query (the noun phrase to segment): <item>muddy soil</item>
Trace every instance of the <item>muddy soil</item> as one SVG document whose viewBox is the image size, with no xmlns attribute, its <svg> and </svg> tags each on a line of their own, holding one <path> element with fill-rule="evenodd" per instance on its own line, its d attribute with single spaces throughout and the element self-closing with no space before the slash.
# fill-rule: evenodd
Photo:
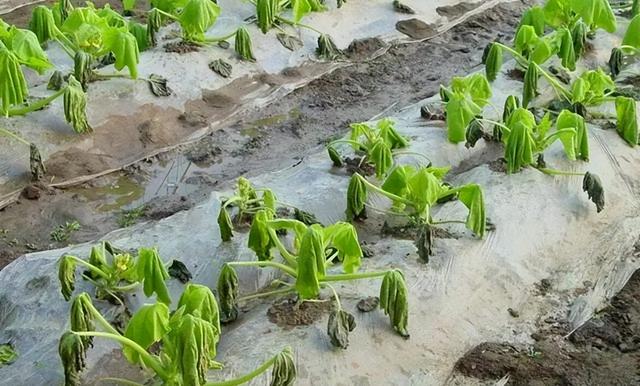
<svg viewBox="0 0 640 386">
<path fill-rule="evenodd" d="M 372 60 L 360 61 L 324 76 L 261 109 L 238 116 L 236 121 L 193 144 L 132 165 L 125 170 L 95 179 L 89 183 L 71 188 L 49 190 L 35 199 L 36 195 L 22 196 L 18 202 L 0 210 L 0 269 L 22 254 L 96 239 L 112 230 L 147 219 L 157 219 L 190 207 L 205 197 L 211 190 L 230 187 L 234 179 L 241 175 L 254 175 L 296 164 L 311 150 L 346 132 L 350 123 L 390 114 L 402 107 L 435 94 L 440 84 L 445 83 L 453 76 L 467 73 L 479 65 L 483 49 L 489 41 L 512 35 L 520 16 L 527 4 L 519 1 L 500 5 L 430 40 L 418 43 L 393 45 L 382 55 Z M 81 229 L 69 233 L 68 240 L 52 241 L 51 234 L 58 226 L 77 220 Z M 375 40 L 353 45 L 352 58 L 361 56 L 362 52 L 380 49 L 380 41 Z M 197 121 L 203 102 L 193 103 L 183 115 L 185 122 Z M 183 165 L 180 176 L 170 183 L 168 176 L 176 171 L 175 165 Z M 286 71 L 279 75 L 263 75 L 275 79 L 287 75 Z"/>
<path fill-rule="evenodd" d="M 508 375 L 509 385 L 640 385 L 640 270 L 635 272 L 624 288 L 610 301 L 610 305 L 596 315 L 588 322 L 572 333 L 568 323 L 561 318 L 548 318 L 544 320 L 545 327 L 531 337 L 536 341 L 533 346 L 525 347 L 496 343 L 484 343 L 476 347 L 459 360 L 454 370 L 464 375 L 486 381 L 496 381 Z"/>
</svg>

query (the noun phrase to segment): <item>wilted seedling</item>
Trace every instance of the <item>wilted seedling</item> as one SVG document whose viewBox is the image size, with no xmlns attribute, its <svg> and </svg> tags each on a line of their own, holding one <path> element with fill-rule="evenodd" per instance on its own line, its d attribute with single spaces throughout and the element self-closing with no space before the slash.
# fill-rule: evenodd
<svg viewBox="0 0 640 386">
<path fill-rule="evenodd" d="M 148 368 L 154 375 L 154 382 L 169 386 L 233 386 L 245 383 L 272 368 L 272 385 L 290 386 L 295 381 L 296 375 L 291 349 L 287 347 L 280 353 L 265 362 L 254 371 L 235 379 L 219 382 L 206 380 L 209 370 L 222 368 L 221 364 L 215 361 L 217 346 L 221 333 L 218 309 L 214 296 L 208 288 L 200 285 L 189 284 L 185 289 L 175 311 L 171 313 L 165 303 L 145 304 L 132 316 L 122 333 L 112 326 L 93 305 L 87 293 L 81 294 L 73 300 L 73 304 L 81 303 L 82 307 L 72 308 L 70 317 L 72 330 L 63 333 L 59 345 L 59 354 L 64 368 L 65 384 L 71 386 L 80 385 L 80 374 L 86 365 L 86 353 L 93 337 L 109 339 L 121 345 L 124 356 L 130 363 Z M 126 380 L 117 380 L 126 383 L 133 383 Z M 73 322 L 81 319 L 82 323 Z"/>
<path fill-rule="evenodd" d="M 61 292 L 66 301 L 70 299 L 75 288 L 75 274 L 77 266 L 81 266 L 87 269 L 81 276 L 86 280 L 93 284 L 96 288 L 97 297 L 110 299 L 121 303 L 121 295 L 137 288 L 142 284 L 145 297 L 155 294 L 160 301 L 170 305 L 171 301 L 166 284 L 169 274 L 156 249 L 148 248 L 140 248 L 136 257 L 128 253 L 115 249 L 106 241 L 97 246 L 93 247 L 88 261 L 71 255 L 63 255 L 59 262 L 59 279 L 61 286 Z"/>
<path fill-rule="evenodd" d="M 0 368 L 4 366 L 9 365 L 17 359 L 18 355 L 13 346 L 9 342 L 4 344 L 0 344 Z"/>
<path fill-rule="evenodd" d="M 261 297 L 296 293 L 300 301 L 315 300 L 320 296 L 322 288 L 329 288 L 333 291 L 338 307 L 341 312 L 338 295 L 329 284 L 336 281 L 347 281 L 383 277 L 391 271 L 385 271 L 357 273 L 361 263 L 362 252 L 355 230 L 351 224 L 341 222 L 325 227 L 316 224 L 308 226 L 299 221 L 291 219 L 269 219 L 263 215 L 257 214 L 254 219 L 248 245 L 257 255 L 259 261 L 228 262 L 222 270 L 218 279 L 218 295 L 223 306 L 223 312 L 230 316 L 235 316 L 237 303 Z M 233 269 L 236 266 L 272 267 L 279 270 L 284 274 L 294 280 L 294 284 L 279 282 L 283 288 L 238 298 L 237 277 Z M 346 347 L 348 340 L 348 332 L 355 327 L 355 323 L 348 315 L 336 312 L 328 327 L 328 332 L 332 341 L 340 347 Z M 278 231 L 284 229 L 293 232 L 293 249 L 288 249 L 278 235 Z M 407 298 L 395 298 L 390 300 L 390 306 L 408 310 Z M 406 332 L 406 324 L 397 325 L 398 319 L 391 319 L 392 324 L 398 332 Z M 327 271 L 335 264 L 341 264 L 343 273 L 331 274 Z M 272 249 L 276 249 L 284 261 L 283 263 L 274 261 Z M 399 285 L 404 286 L 404 279 Z"/>
<path fill-rule="evenodd" d="M 81 229 L 81 225 L 77 221 L 73 220 L 75 221 L 65 222 L 65 224 L 58 225 L 50 234 L 50 240 L 58 242 L 63 242 L 68 241 L 72 234 L 77 231 Z"/>
<path fill-rule="evenodd" d="M 351 131 L 349 139 L 339 139 L 331 142 L 327 147 L 328 154 L 334 166 L 340 167 L 344 164 L 340 154 L 335 146 L 341 143 L 349 144 L 356 153 L 364 153 L 361 163 L 368 162 L 372 163 L 375 167 L 377 177 L 382 178 L 393 165 L 393 160 L 394 154 L 400 154 L 396 151 L 408 147 L 408 140 L 397 132 L 391 119 L 382 119 L 373 127 L 365 123 L 355 123 L 350 125 Z"/>
</svg>

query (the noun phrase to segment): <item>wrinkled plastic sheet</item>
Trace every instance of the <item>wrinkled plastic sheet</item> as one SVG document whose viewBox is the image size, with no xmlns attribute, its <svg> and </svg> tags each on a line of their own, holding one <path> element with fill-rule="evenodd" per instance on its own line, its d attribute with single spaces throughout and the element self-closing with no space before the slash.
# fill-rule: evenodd
<svg viewBox="0 0 640 386">
<path fill-rule="evenodd" d="M 567 315 L 575 328 L 583 323 L 625 284 L 640 263 L 629 256 L 640 233 L 639 177 L 640 154 L 628 145 L 613 131 L 589 125 L 590 163 L 567 161 L 559 145 L 545 151 L 545 160 L 555 168 L 579 172 L 589 171 L 599 175 L 606 190 L 606 208 L 599 214 L 581 190 L 582 177 L 552 177 L 530 168 L 511 176 L 490 169 L 487 162 L 502 157 L 502 148 L 480 142 L 472 149 L 447 143 L 443 125 L 419 118 L 419 104 L 407 108 L 393 118 L 399 131 L 411 139 L 410 150 L 421 153 L 437 165 L 452 165 L 449 182 L 455 185 L 475 182 L 483 186 L 487 214 L 496 227 L 482 240 L 475 238 L 461 225 L 446 225 L 454 237 L 435 239 L 435 254 L 427 265 L 420 262 L 412 241 L 377 236 L 378 226 L 389 217 L 371 213 L 366 226 L 359 229 L 360 236 L 367 239 L 374 256 L 363 260 L 362 271 L 401 268 L 405 274 L 410 296 L 409 341 L 395 334 L 382 312 L 359 313 L 354 306 L 359 299 L 379 294 L 379 279 L 337 284 L 343 307 L 355 314 L 357 325 L 347 350 L 333 350 L 326 335 L 327 315 L 312 325 L 285 330 L 269 322 L 266 313 L 270 303 L 257 303 L 241 314 L 238 321 L 224 329 L 216 359 L 226 364 L 225 369 L 211 374 L 216 380 L 245 373 L 288 344 L 294 348 L 300 384 L 309 385 L 431 385 L 446 384 L 456 359 L 484 340 L 531 344 L 530 334 L 536 331 L 538 321 L 550 315 Z M 56 260 L 65 252 L 87 257 L 92 243 L 62 249 L 35 253 L 20 258 L 0 272 L 0 341 L 13 341 L 20 355 L 16 363 L 0 369 L 0 384 L 58 385 L 63 375 L 56 351 L 58 337 L 67 328 L 68 306 L 60 294 L 56 274 Z M 223 262 L 256 259 L 246 245 L 247 234 L 237 233 L 230 243 L 221 243 L 216 219 L 221 199 L 232 192 L 213 192 L 210 199 L 187 211 L 162 220 L 116 231 L 104 237 L 120 247 L 158 246 L 163 259 L 180 258 L 194 274 L 193 281 L 213 287 Z M 324 224 L 343 219 L 349 175 L 333 168 L 324 150 L 320 148 L 297 166 L 251 179 L 256 186 L 273 188 L 278 198 L 315 214 Z M 266 285 L 275 277 L 272 271 L 239 267 L 242 294 L 249 294 Z M 105 374 L 104 365 L 113 361 L 113 346 L 98 340 L 90 355 L 87 374 Z M 502 74 L 494 84 L 493 104 L 500 106 L 511 90 L 519 89 L 520 84 Z M 458 201 L 439 206 L 432 213 L 435 220 L 464 219 L 465 209 Z M 551 283 L 551 290 L 541 297 L 535 287 L 543 278 Z M 182 285 L 172 279 L 170 283 L 173 299 L 177 299 Z M 382 206 L 389 203 L 373 194 L 372 204 Z M 140 294 L 129 301 L 135 306 L 147 300 Z M 521 316 L 513 319 L 507 308 L 517 310 Z M 612 43 L 602 39 L 598 52 Z M 80 281 L 77 292 L 91 288 Z M 593 283 L 581 296 L 585 281 Z M 254 382 L 263 385 L 266 377 Z"/>
<path fill-rule="evenodd" d="M 263 106 L 320 76 L 339 67 L 350 65 L 345 61 L 326 63 L 318 62 L 314 55 L 317 34 L 302 28 L 298 31 L 292 28 L 286 30 L 303 41 L 304 46 L 293 53 L 277 42 L 276 30 L 264 36 L 253 23 L 247 26 L 250 32 L 257 61 L 253 63 L 239 61 L 232 48 L 225 50 L 213 45 L 196 52 L 184 54 L 165 53 L 163 47 L 168 40 L 161 38 L 159 46 L 142 53 L 139 68 L 140 77 L 158 74 L 167 78 L 174 95 L 164 98 L 153 97 L 146 82 L 121 79 L 92 83 L 89 88 L 88 118 L 95 130 L 91 135 L 75 135 L 64 119 L 61 99 L 45 109 L 24 117 L 0 118 L 0 126 L 13 130 L 39 147 L 44 160 L 70 153 L 70 162 L 74 162 L 73 153 L 88 155 L 98 164 L 89 171 L 80 170 L 73 175 L 58 176 L 52 181 L 53 185 L 62 186 L 82 182 L 167 150 L 179 144 L 192 141 L 223 125 L 240 112 Z M 328 2 L 329 11 L 309 15 L 303 22 L 331 35 L 340 49 L 346 48 L 353 39 L 379 37 L 385 41 L 410 40 L 394 28 L 398 20 L 416 18 L 443 31 L 471 15 L 497 4 L 500 0 L 482 1 L 465 13 L 451 20 L 437 14 L 436 7 L 461 3 L 454 0 L 423 1 L 409 0 L 404 2 L 416 11 L 415 16 L 394 12 L 389 0 L 351 0 L 340 9 L 335 9 L 335 2 Z M 28 183 L 29 175 L 28 151 L 25 147 L 5 138 L 0 138 L 0 207 L 14 200 L 21 187 Z M 233 0 L 219 0 L 222 12 L 214 27 L 208 32 L 209 36 L 223 36 L 234 30 L 256 11 L 251 3 Z M 222 105 L 196 113 L 206 115 L 206 127 L 180 127 L 176 118 L 194 102 L 201 101 L 204 94 L 214 92 Z M 73 63 L 56 44 L 51 44 L 48 54 L 58 69 L 70 71 Z M 28 72 L 32 96 L 47 96 L 46 84 L 51 72 L 41 76 Z M 233 75 L 226 80 L 207 68 L 210 62 L 221 57 L 233 65 Z M 169 37 L 180 31 L 176 24 L 163 28 L 162 34 Z M 299 71 L 277 76 L 263 77 L 259 74 L 278 74 L 289 67 L 296 67 Z M 138 131 L 151 127 L 155 140 L 150 141 Z M 5 12 L 18 5 L 9 1 L 0 11 Z M 105 67 L 101 72 L 112 73 L 113 67 Z"/>
</svg>

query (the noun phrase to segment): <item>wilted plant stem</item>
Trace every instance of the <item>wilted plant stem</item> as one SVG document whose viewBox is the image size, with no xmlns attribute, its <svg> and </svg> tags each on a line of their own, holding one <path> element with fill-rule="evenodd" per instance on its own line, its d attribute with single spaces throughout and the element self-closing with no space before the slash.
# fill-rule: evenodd
<svg viewBox="0 0 640 386">
<path fill-rule="evenodd" d="M 268 370 L 274 363 L 277 357 L 276 355 L 265 362 L 259 367 L 253 371 L 241 377 L 230 380 L 219 382 L 208 382 L 203 385 L 205 386 L 234 386 L 243 384 L 247 382 Z"/>
<path fill-rule="evenodd" d="M 269 267 L 273 267 L 279 269 L 288 274 L 294 278 L 297 278 L 297 273 L 291 268 L 283 264 L 270 261 L 244 261 L 240 262 L 231 262 L 225 263 L 232 266 L 248 266 Z"/>
<path fill-rule="evenodd" d="M 55 99 L 63 95 L 65 91 L 65 88 L 62 89 L 49 96 L 34 103 L 25 107 L 21 108 L 13 109 L 8 111 L 8 116 L 14 116 L 25 115 L 29 113 L 40 109 L 51 103 Z"/>
</svg>

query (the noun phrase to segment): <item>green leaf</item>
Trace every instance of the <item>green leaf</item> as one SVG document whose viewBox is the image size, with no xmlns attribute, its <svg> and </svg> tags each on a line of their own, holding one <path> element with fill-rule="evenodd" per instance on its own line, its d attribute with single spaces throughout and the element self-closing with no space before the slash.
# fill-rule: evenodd
<svg viewBox="0 0 640 386">
<path fill-rule="evenodd" d="M 280 12 L 280 2 L 277 0 L 257 0 L 256 5 L 256 9 L 257 23 L 262 32 L 266 34 L 271 28 L 275 24 L 276 18 Z"/>
<path fill-rule="evenodd" d="M 383 279 L 380 291 L 380 308 L 384 311 L 385 315 L 389 315 L 390 322 L 396 331 L 403 337 L 408 338 L 409 334 L 407 329 L 408 325 L 408 313 L 409 309 L 408 302 L 408 293 L 403 275 L 401 271 L 395 269 L 387 272 Z"/>
<path fill-rule="evenodd" d="M 86 332 L 95 330 L 94 316 L 92 313 L 92 304 L 90 296 L 85 292 L 82 293 L 74 298 L 71 304 L 70 313 L 70 327 L 73 332 Z M 80 337 L 85 347 L 91 346 L 93 341 L 93 337 L 88 336 L 86 337 Z"/>
<path fill-rule="evenodd" d="M 545 20 L 546 24 L 556 28 L 563 26 L 569 25 L 572 17 L 572 12 L 570 2 L 570 0 L 547 0 L 543 8 Z"/>
<path fill-rule="evenodd" d="M 289 346 L 276 356 L 273 366 L 272 373 L 272 378 L 270 386 L 292 386 L 296 380 L 297 372 L 290 346 Z"/>
<path fill-rule="evenodd" d="M 1 344 L 0 347 L 0 368 L 6 365 L 8 365 L 12 363 L 17 359 L 18 355 L 11 344 Z"/>
<path fill-rule="evenodd" d="M 125 330 L 124 336 L 139 344 L 143 348 L 147 349 L 153 344 L 160 341 L 166 335 L 169 330 L 169 309 L 165 303 L 156 303 L 154 304 L 145 304 L 132 316 Z M 128 346 L 123 346 L 123 354 L 131 363 L 138 364 L 143 364 L 143 359 L 140 354 Z"/>
<path fill-rule="evenodd" d="M 340 58 L 343 56 L 343 52 L 338 48 L 331 37 L 327 34 L 321 34 L 317 40 L 317 45 L 316 54 L 320 59 L 327 60 L 335 60 Z"/>
<path fill-rule="evenodd" d="M 80 385 L 80 372 L 86 367 L 86 351 L 87 347 L 83 344 L 81 337 L 68 330 L 61 336 L 58 348 L 58 352 L 62 362 L 64 371 L 65 386 L 71 386 Z"/>
<path fill-rule="evenodd" d="M 29 29 L 34 32 L 37 37 L 39 42 L 43 44 L 56 37 L 56 25 L 53 13 L 49 8 L 43 5 L 39 5 L 33 9 L 31 19 L 29 25 Z"/>
<path fill-rule="evenodd" d="M 276 210 L 277 200 L 277 199 L 275 195 L 272 190 L 266 188 L 263 192 L 262 199 L 264 207 L 270 209 L 274 214 Z"/>
<path fill-rule="evenodd" d="M 636 101 L 633 99 L 628 97 L 618 96 L 615 101 L 617 117 L 617 126 L 616 126 L 618 134 L 628 143 L 632 146 L 636 146 L 638 143 L 638 127 L 636 109 Z"/>
<path fill-rule="evenodd" d="M 521 168 L 530 165 L 534 162 L 535 141 L 533 137 L 533 129 L 536 123 L 533 114 L 524 108 L 519 108 L 513 112 L 507 124 L 511 132 L 504 136 L 505 146 L 505 155 L 504 157 L 507 162 L 507 173 L 513 173 L 518 172 Z"/>
<path fill-rule="evenodd" d="M 371 162 L 375 165 L 376 173 L 376 177 L 380 179 L 385 175 L 388 170 L 392 167 L 393 163 L 393 155 L 389 146 L 385 142 L 384 140 L 380 139 L 375 142 L 369 151 L 368 157 Z"/>
<path fill-rule="evenodd" d="M 459 190 L 458 199 L 468 208 L 469 212 L 466 221 L 466 227 L 476 234 L 477 236 L 482 238 L 484 236 L 486 228 L 486 218 L 483 194 L 481 187 L 476 184 L 471 184 L 463 186 Z"/>
<path fill-rule="evenodd" d="M 122 0 L 123 8 L 126 11 L 130 11 L 134 9 L 136 2 L 136 0 Z"/>
<path fill-rule="evenodd" d="M 0 97 L 2 104 L 2 114 L 6 115 L 11 106 L 18 105 L 23 103 L 28 93 L 28 87 L 21 68 L 19 60 L 16 55 L 7 49 L 1 41 L 0 44 Z"/>
<path fill-rule="evenodd" d="M 561 36 L 560 49 L 559 47 L 558 55 L 561 59 L 562 63 L 562 66 L 566 68 L 571 71 L 575 71 L 576 67 L 576 56 L 574 44 L 571 32 L 567 28 L 563 28 L 557 31 Z"/>
<path fill-rule="evenodd" d="M 522 107 L 520 100 L 517 96 L 510 95 L 506 98 L 503 110 L 502 120 L 505 124 L 509 121 L 511 116 L 515 110 Z"/>
<path fill-rule="evenodd" d="M 235 37 L 235 51 L 243 60 L 252 61 L 252 62 L 256 60 L 254 55 L 252 51 L 252 44 L 250 36 L 248 30 L 244 27 L 239 27 L 236 32 Z"/>
<path fill-rule="evenodd" d="M 233 236 L 233 225 L 229 214 L 225 208 L 221 206 L 217 220 L 220 230 L 221 239 L 224 241 L 230 241 Z"/>
<path fill-rule="evenodd" d="M 362 251 L 358 239 L 357 233 L 353 225 L 343 222 L 338 222 L 324 229 L 324 239 L 329 245 L 337 250 L 339 260 L 342 261 L 343 269 L 345 273 L 353 273 L 357 271 L 361 264 Z M 324 276 L 324 268 L 319 272 Z"/>
<path fill-rule="evenodd" d="M 233 267 L 227 264 L 224 264 L 220 272 L 217 284 L 217 292 L 220 306 L 221 318 L 223 323 L 228 323 L 237 319 L 238 312 L 236 302 L 238 295 L 238 287 L 239 287 L 237 274 Z"/>
<path fill-rule="evenodd" d="M 74 76 L 82 86 L 83 91 L 87 90 L 88 83 L 92 81 L 93 75 L 93 56 L 90 54 L 82 50 L 77 50 L 74 56 Z"/>
<path fill-rule="evenodd" d="M 169 275 L 155 248 L 140 248 L 138 252 L 138 260 L 136 269 L 139 280 L 143 282 L 143 293 L 148 297 L 155 293 L 159 301 L 168 305 L 172 302 L 165 282 L 169 277 Z"/>
<path fill-rule="evenodd" d="M 82 85 L 77 81 L 73 75 L 70 75 L 68 79 L 68 84 L 63 95 L 63 102 L 65 117 L 66 121 L 72 125 L 74 131 L 81 134 L 91 132 L 92 129 L 87 120 L 86 111 L 86 106 L 87 102 L 86 95 L 82 88 Z"/>
<path fill-rule="evenodd" d="M 347 220 L 351 221 L 360 217 L 364 214 L 367 197 L 367 189 L 359 174 L 356 173 L 352 175 L 347 192 L 347 207 L 345 213 Z"/>
<path fill-rule="evenodd" d="M 185 314 L 179 321 L 177 328 L 171 331 L 171 340 L 175 354 L 171 357 L 175 358 L 175 362 L 178 374 L 182 374 L 182 381 L 184 385 L 202 385 L 206 383 L 206 376 L 215 353 L 219 334 L 212 325 L 204 320 L 189 314 Z"/>
<path fill-rule="evenodd" d="M 221 330 L 220 325 L 220 315 L 218 305 L 212 292 L 208 287 L 201 285 L 189 283 L 185 288 L 178 303 L 178 308 L 184 307 L 184 314 L 192 315 L 208 322 L 215 328 L 216 336 L 215 340 L 217 344 L 218 337 Z M 212 357 L 215 357 L 215 345 L 212 353 Z"/>
<path fill-rule="evenodd" d="M 456 93 L 451 95 L 451 100 L 450 98 L 446 105 L 446 119 L 448 140 L 453 143 L 457 143 L 465 141 L 466 137 L 466 129 L 469 124 L 481 110 L 479 107 L 468 100 L 463 95 Z"/>
<path fill-rule="evenodd" d="M 129 33 L 134 36 L 137 42 L 138 47 L 139 51 L 146 51 L 152 44 L 149 38 L 150 38 L 148 34 L 147 26 L 136 22 L 129 22 L 128 25 L 129 29 Z"/>
<path fill-rule="evenodd" d="M 587 44 L 587 26 L 581 21 L 577 21 L 572 30 L 572 37 L 576 58 L 582 57 L 585 51 Z"/>
<path fill-rule="evenodd" d="M 324 268 L 325 260 L 322 234 L 318 228 L 320 226 L 310 226 L 307 230 L 302 239 L 297 260 L 298 263 L 295 287 L 298 294 L 302 300 L 317 298 L 320 292 L 319 280 L 324 274 Z"/>
<path fill-rule="evenodd" d="M 269 219 L 265 210 L 260 210 L 255 215 L 250 230 L 248 240 L 248 247 L 254 251 L 260 261 L 270 260 L 272 259 L 271 250 L 275 245 L 269 233 L 267 222 Z"/>
<path fill-rule="evenodd" d="M 494 43 L 490 43 L 490 47 L 485 61 L 485 70 L 486 78 L 491 82 L 496 79 L 497 75 L 500 71 L 503 61 L 503 57 L 502 48 L 498 44 Z"/>
<path fill-rule="evenodd" d="M 389 174 L 383 183 L 381 187 L 384 191 L 388 192 L 400 197 L 404 197 L 406 195 L 408 187 L 408 180 L 409 176 L 415 173 L 415 169 L 411 166 L 399 166 L 394 168 Z"/>
<path fill-rule="evenodd" d="M 158 9 L 171 14 L 175 13 L 176 10 L 182 8 L 187 4 L 188 0 L 151 0 L 150 2 L 152 6 Z"/>
<path fill-rule="evenodd" d="M 199 42 L 205 40 L 205 33 L 216 21 L 220 13 L 220 8 L 217 4 L 210 0 L 189 0 L 184 7 L 178 17 L 178 20 L 183 30 L 183 32 L 187 40 L 197 41 Z"/>
<path fill-rule="evenodd" d="M 574 136 L 566 137 L 560 137 L 565 149 L 565 152 L 569 159 L 576 159 L 576 158 L 588 161 L 589 157 L 589 152 L 588 135 L 585 123 L 583 117 L 568 110 L 562 110 L 556 121 L 556 126 L 557 130 L 569 129 L 573 129 L 577 132 Z"/>
<path fill-rule="evenodd" d="M 534 48 L 538 43 L 540 39 L 536 32 L 534 27 L 529 25 L 523 25 L 517 30 L 514 42 L 514 47 L 517 52 L 527 57 Z"/>
<path fill-rule="evenodd" d="M 337 150 L 332 146 L 327 146 L 327 151 L 332 162 L 334 167 L 341 167 L 343 166 L 343 162 L 341 157 Z"/>
<path fill-rule="evenodd" d="M 538 95 L 537 88 L 539 75 L 537 65 L 533 62 L 531 60 L 525 73 L 522 102 L 522 106 L 526 108 L 533 99 Z"/>
<path fill-rule="evenodd" d="M 386 118 L 379 121 L 376 126 L 378 130 L 378 136 L 382 138 L 389 147 L 391 149 L 397 149 L 404 148 L 408 146 L 408 140 L 397 132 L 394 126 L 394 122 L 390 118 Z"/>
<path fill-rule="evenodd" d="M 471 98 L 474 103 L 481 107 L 487 105 L 489 101 L 492 96 L 492 92 L 491 87 L 486 77 L 479 73 L 475 73 L 464 78 L 467 84 L 467 91 Z"/>
<path fill-rule="evenodd" d="M 614 33 L 617 28 L 616 19 L 608 0 L 571 0 L 571 7 L 573 11 L 580 15 L 586 24 L 592 28 L 601 28 L 610 33 Z"/>
<path fill-rule="evenodd" d="M 73 292 L 75 288 L 75 276 L 76 262 L 70 255 L 65 255 L 60 258 L 58 265 L 58 277 L 61 287 L 61 292 L 66 301 L 70 299 Z"/>
<path fill-rule="evenodd" d="M 293 11 L 293 21 L 296 23 L 300 22 L 303 17 L 312 12 L 312 7 L 308 0 L 291 0 L 291 7 Z"/>
<path fill-rule="evenodd" d="M 521 19 L 520 26 L 526 25 L 534 27 L 536 34 L 540 36 L 544 34 L 545 20 L 545 13 L 543 8 L 539 6 L 534 6 L 525 11 Z"/>
<path fill-rule="evenodd" d="M 331 312 L 328 320 L 327 333 L 329 335 L 331 344 L 335 347 L 338 347 L 343 349 L 347 349 L 349 342 L 349 332 L 353 331 L 356 326 L 355 319 L 353 315 L 341 309 Z"/>
<path fill-rule="evenodd" d="M 114 65 L 116 70 L 120 71 L 126 66 L 128 69 L 130 75 L 133 79 L 137 79 L 137 66 L 139 62 L 139 52 L 138 43 L 135 36 L 128 32 L 114 27 L 110 27 L 104 31 L 103 38 L 103 50 L 101 50 L 101 55 L 112 52 L 116 60 Z"/>
</svg>

